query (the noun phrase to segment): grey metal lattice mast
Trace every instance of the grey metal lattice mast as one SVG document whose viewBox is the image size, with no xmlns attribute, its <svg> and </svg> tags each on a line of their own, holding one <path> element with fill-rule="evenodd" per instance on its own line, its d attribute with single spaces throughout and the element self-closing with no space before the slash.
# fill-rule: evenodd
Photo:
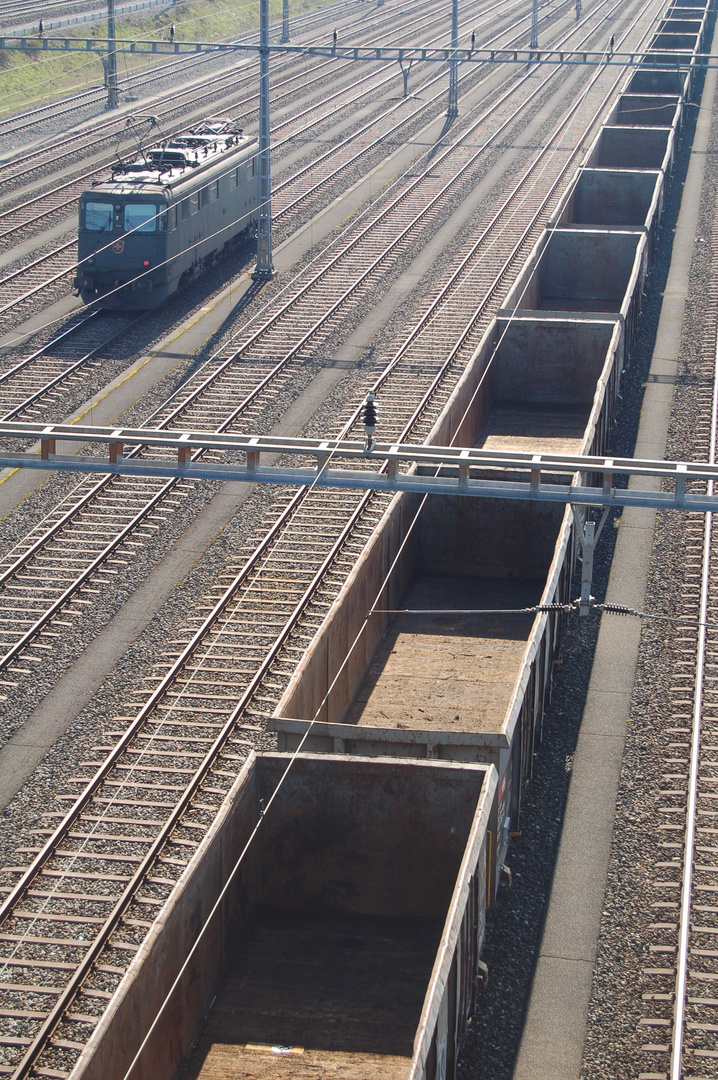
<svg viewBox="0 0 718 1080">
<path fill-rule="evenodd" d="M 285 44 L 290 41 L 289 22 L 289 0 L 283 0 L 282 13 L 282 33 L 280 39 L 279 38 L 281 44 Z"/>
<path fill-rule="evenodd" d="M 259 200 L 257 262 L 253 277 L 256 281 L 270 279 L 274 276 L 272 254 L 271 215 L 270 124 L 269 111 L 269 0 L 260 0 L 260 103 L 258 164 L 259 168 L 258 193 Z"/>
<path fill-rule="evenodd" d="M 447 114 L 447 118 L 453 118 L 457 116 L 458 112 L 458 61 L 455 56 L 449 61 L 449 96 Z M 454 51 L 458 49 L 458 0 L 452 0 L 452 16 L 451 47 Z"/>
<path fill-rule="evenodd" d="M 533 0 L 532 7 L 532 17 L 531 30 L 530 49 L 538 49 L 538 0 Z"/>
<path fill-rule="evenodd" d="M 114 0 L 108 0 L 107 8 L 108 12 L 108 51 L 105 69 L 106 75 L 106 84 L 108 93 L 107 108 L 116 108 L 119 103 L 119 98 L 117 76 L 117 55 L 115 41 L 115 17 Z"/>
</svg>

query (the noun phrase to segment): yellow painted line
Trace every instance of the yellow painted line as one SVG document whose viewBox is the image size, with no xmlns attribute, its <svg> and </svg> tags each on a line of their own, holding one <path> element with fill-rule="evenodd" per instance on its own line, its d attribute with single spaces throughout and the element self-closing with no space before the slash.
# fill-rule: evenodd
<svg viewBox="0 0 718 1080">
<path fill-rule="evenodd" d="M 203 307 L 196 317 L 190 322 L 184 326 L 173 336 L 168 339 L 141 363 L 129 372 L 102 395 L 93 399 L 86 409 L 72 420 L 69 424 L 76 424 L 81 420 L 100 403 L 107 398 L 126 382 L 141 371 L 145 365 L 162 353 L 196 325 L 220 304 L 242 282 L 250 280 L 250 275 L 246 274 L 221 295 L 208 307 Z M 0 479 L 0 485 L 10 479 L 16 472 L 20 471 L 20 466 L 10 470 L 5 476 Z M 202 341 L 200 348 L 211 338 L 213 331 Z"/>
<path fill-rule="evenodd" d="M 202 320 L 208 312 L 221 302 L 221 298 L 218 298 L 211 308 L 204 309 L 189 323 L 182 328 L 172 337 L 168 339 L 156 350 L 149 355 L 140 363 L 100 396 L 93 399 L 86 409 L 69 423 L 75 424 L 84 418 L 98 404 L 109 397 L 125 383 L 137 374 L 152 360 L 177 341 L 194 326 Z M 211 334 L 200 344 L 204 345 L 211 336 Z"/>
<path fill-rule="evenodd" d="M 7 475 L 0 480 L 0 484 L 4 483 L 7 480 L 16 472 L 20 471 L 18 466 L 18 468 L 14 468 L 10 470 Z"/>
</svg>

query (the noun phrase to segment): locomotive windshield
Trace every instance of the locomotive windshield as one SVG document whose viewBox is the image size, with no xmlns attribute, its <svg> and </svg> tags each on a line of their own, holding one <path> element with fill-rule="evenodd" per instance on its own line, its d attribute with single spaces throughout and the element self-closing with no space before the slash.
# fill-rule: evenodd
<svg viewBox="0 0 718 1080">
<path fill-rule="evenodd" d="M 154 204 L 140 203 L 126 203 L 124 209 L 124 218 L 123 227 L 125 231 L 135 230 L 139 232 L 156 232 L 158 208 Z"/>
<path fill-rule="evenodd" d="M 113 227 L 113 204 L 104 202 L 88 201 L 85 204 L 85 228 L 90 231 L 111 231 Z"/>
<path fill-rule="evenodd" d="M 84 228 L 91 232 L 107 232 L 144 233 L 165 232 L 167 228 L 167 206 L 146 202 L 129 202 L 119 201 L 115 203 L 104 202 L 88 199 L 84 204 Z"/>
</svg>

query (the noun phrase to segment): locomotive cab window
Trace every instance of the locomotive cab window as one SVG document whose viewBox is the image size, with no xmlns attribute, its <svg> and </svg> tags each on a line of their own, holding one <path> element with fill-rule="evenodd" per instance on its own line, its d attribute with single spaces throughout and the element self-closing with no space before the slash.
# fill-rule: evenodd
<svg viewBox="0 0 718 1080">
<path fill-rule="evenodd" d="M 84 220 L 85 228 L 90 231 L 111 231 L 113 227 L 113 208 L 112 204 L 103 202 L 87 201 L 84 208 Z"/>
<path fill-rule="evenodd" d="M 127 203 L 124 208 L 124 229 L 127 231 L 134 230 L 140 232 L 154 232 L 157 227 L 157 209 L 153 204 L 141 203 Z"/>
</svg>

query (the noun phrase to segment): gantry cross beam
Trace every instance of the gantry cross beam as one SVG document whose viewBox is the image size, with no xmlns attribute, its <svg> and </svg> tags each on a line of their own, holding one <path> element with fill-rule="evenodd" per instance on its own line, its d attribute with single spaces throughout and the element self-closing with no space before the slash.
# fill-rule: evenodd
<svg viewBox="0 0 718 1080">
<path fill-rule="evenodd" d="M 489 63 L 548 64 L 631 67 L 648 65 L 658 70 L 718 67 L 718 55 L 708 53 L 694 54 L 689 50 L 671 52 L 670 61 L 665 50 L 608 53 L 603 51 L 562 49 L 500 48 L 455 48 L 359 46 L 309 46 L 285 44 L 260 46 L 269 53 L 290 53 L 342 60 L 401 62 L 427 62 L 473 64 Z M 143 40 L 90 38 L 32 37 L 0 36 L 0 49 L 105 53 L 112 45 L 117 53 L 153 54 L 159 56 L 172 56 L 208 52 L 259 52 L 260 44 L 187 41 Z"/>
<path fill-rule="evenodd" d="M 699 512 L 718 512 L 718 496 L 704 491 L 708 479 L 718 483 L 718 466 L 700 462 L 680 462 L 393 443 L 375 441 L 370 451 L 362 441 L 217 434 L 197 431 L 115 428 L 0 421 L 0 468 L 25 468 L 93 473 L 186 478 L 340 488 L 549 502 L 577 506 L 620 508 L 631 506 Z M 39 450 L 10 450 L 10 439 L 39 442 Z M 165 458 L 139 456 L 142 448 L 166 453 Z M 91 456 L 87 450 L 107 446 L 107 456 Z M 62 443 L 72 443 L 69 453 L 57 453 Z M 632 482 L 630 487 L 617 486 L 617 482 Z"/>
</svg>

